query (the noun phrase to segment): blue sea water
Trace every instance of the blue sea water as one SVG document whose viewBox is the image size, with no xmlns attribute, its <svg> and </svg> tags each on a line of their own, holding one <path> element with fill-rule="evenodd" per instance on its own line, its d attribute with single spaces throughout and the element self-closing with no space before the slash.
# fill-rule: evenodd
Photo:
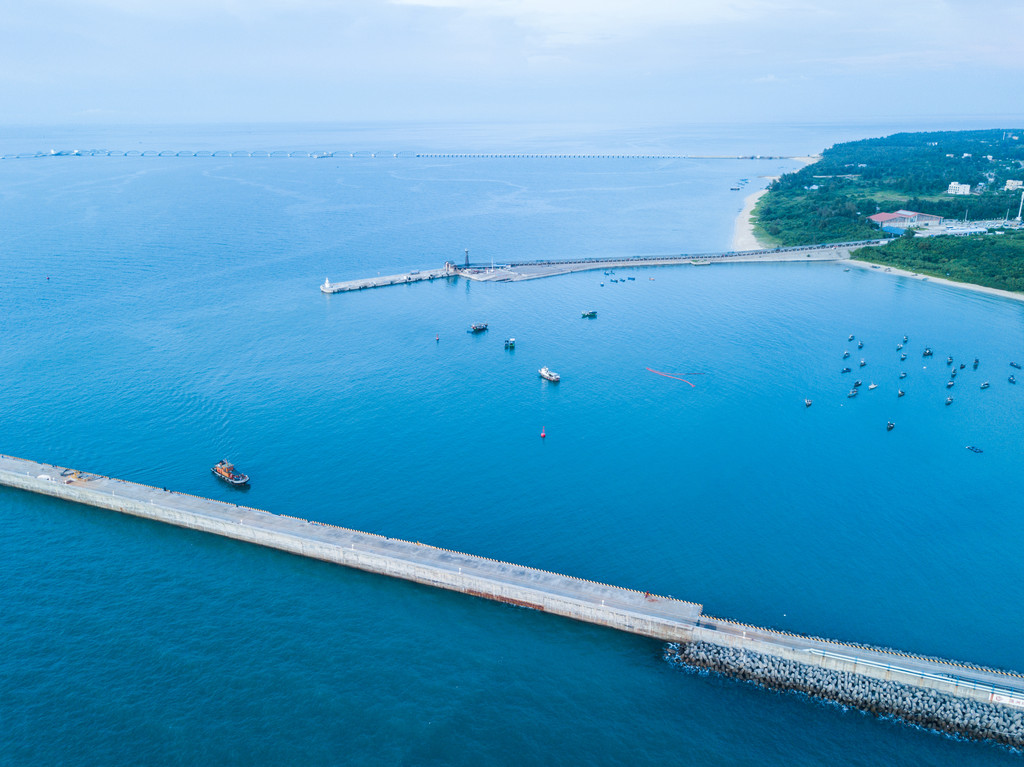
<svg viewBox="0 0 1024 767">
<path fill-rule="evenodd" d="M 469 248 L 475 261 L 695 252 L 727 248 L 741 195 L 730 186 L 793 169 L 792 161 L 376 158 L 311 159 L 58 157 L 0 162 L 0 451 L 697 601 L 714 616 L 1022 670 L 1019 553 L 1024 530 L 1017 499 L 1024 390 L 1007 383 L 1008 361 L 1024 358 L 1024 303 L 832 264 L 747 264 L 619 270 L 613 284 L 598 271 L 507 285 L 441 281 L 325 297 L 320 282 L 436 266 Z M 1019 757 L 991 745 L 964 742 L 726 679 L 681 672 L 664 662 L 657 642 L 10 490 L 0 490 L 3 641 L 0 656 L 0 762 L 12 764 L 661 764 L 683 760 L 719 764 L 1001 764 Z M 693 130 L 678 135 L 590 136 L 587 150 L 627 146 L 678 154 L 805 154 L 848 136 L 810 128 L 776 132 Z M 199 135 L 90 135 L 102 147 L 325 148 L 339 136 L 310 130 L 258 134 L 239 129 Z M 393 133 L 379 144 L 398 149 L 486 149 L 499 143 L 483 131 Z M 253 476 L 252 488 L 240 492 L 215 481 L 208 467 L 225 456 Z M 968 363 L 945 406 L 946 354 Z M 560 149 L 569 143 L 535 131 L 514 146 Z M 28 133 L 4 139 L 4 148 L 50 149 Z M 373 126 L 342 138 L 375 150 Z M 880 386 L 847 399 L 852 376 Z M 842 376 L 844 349 L 868 365 Z M 557 387 L 538 379 L 543 364 L 563 375 Z M 482 336 L 464 332 L 477 320 L 491 324 Z M 895 345 L 910 336 L 904 365 Z"/>
</svg>

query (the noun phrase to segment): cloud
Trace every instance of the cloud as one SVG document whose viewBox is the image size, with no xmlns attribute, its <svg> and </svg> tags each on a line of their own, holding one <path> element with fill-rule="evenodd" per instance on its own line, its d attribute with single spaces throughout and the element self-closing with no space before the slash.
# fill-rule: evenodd
<svg viewBox="0 0 1024 767">
<path fill-rule="evenodd" d="M 750 23 L 771 15 L 783 13 L 817 13 L 815 4 L 801 0 L 721 0 L 715 3 L 703 0 L 545 0 L 390 0 L 393 4 L 455 10 L 472 17 L 504 20 L 532 33 L 541 44 L 551 46 L 586 45 L 640 36 L 665 27 L 681 28 L 722 24 Z"/>
</svg>

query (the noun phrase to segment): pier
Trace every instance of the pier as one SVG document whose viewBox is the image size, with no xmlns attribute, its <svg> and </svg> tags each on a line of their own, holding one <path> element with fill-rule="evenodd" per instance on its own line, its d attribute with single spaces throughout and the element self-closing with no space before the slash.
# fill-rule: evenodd
<svg viewBox="0 0 1024 767">
<path fill-rule="evenodd" d="M 803 246 L 745 251 L 727 251 L 710 253 L 679 254 L 549 260 L 517 261 L 499 265 L 470 263 L 459 265 L 448 261 L 442 269 L 412 271 L 408 273 L 338 282 L 326 281 L 319 287 L 324 294 L 409 283 L 446 277 L 460 277 L 481 282 L 509 282 L 536 279 L 583 271 L 679 265 L 703 265 L 721 263 L 836 261 L 850 259 L 850 250 L 868 245 L 877 245 L 885 240 L 870 240 L 836 244 Z"/>
<path fill-rule="evenodd" d="M 371 288 L 433 280 L 455 274 L 451 270 L 444 268 L 428 270 L 418 270 L 407 273 L 337 282 L 332 283 L 328 278 L 320 287 L 321 291 L 328 294 L 361 290 Z"/>
<path fill-rule="evenodd" d="M 1024 748 L 1024 678 L 1021 674 L 850 643 L 814 638 L 704 615 L 702 604 L 591 581 L 415 542 L 388 537 L 24 459 L 0 455 L 0 485 L 200 531 L 358 569 L 548 613 L 669 642 L 676 661 L 703 666 L 786 689 L 797 689 L 970 737 L 987 738 Z M 832 692 L 843 685 L 853 688 L 868 701 Z M 923 713 L 908 710 L 911 706 L 924 707 Z"/>
</svg>

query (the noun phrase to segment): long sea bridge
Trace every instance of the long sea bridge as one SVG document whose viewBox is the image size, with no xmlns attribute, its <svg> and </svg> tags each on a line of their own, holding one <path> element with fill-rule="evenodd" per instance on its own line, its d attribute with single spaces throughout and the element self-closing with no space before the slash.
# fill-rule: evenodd
<svg viewBox="0 0 1024 767">
<path fill-rule="evenodd" d="M 696 155 L 653 153 L 630 154 L 626 153 L 533 153 L 529 152 L 481 153 L 454 152 L 446 153 L 427 153 L 405 150 L 399 151 L 385 150 L 377 151 L 321 150 L 222 150 L 156 149 L 134 150 L 98 149 L 72 149 L 0 154 L 0 160 L 36 159 L 55 157 L 166 157 L 195 158 L 275 158 L 332 159 L 375 158 L 412 159 L 416 158 L 431 159 L 592 159 L 693 160 L 763 160 L 802 159 L 797 157 L 778 155 Z"/>
</svg>

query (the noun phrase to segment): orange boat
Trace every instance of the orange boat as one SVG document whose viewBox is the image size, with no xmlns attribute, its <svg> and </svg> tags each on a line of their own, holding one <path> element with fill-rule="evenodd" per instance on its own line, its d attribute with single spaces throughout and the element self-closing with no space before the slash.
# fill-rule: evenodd
<svg viewBox="0 0 1024 767">
<path fill-rule="evenodd" d="M 235 469 L 234 465 L 225 460 L 221 460 L 210 470 L 217 476 L 232 485 L 246 485 L 249 481 L 249 477 Z"/>
</svg>

